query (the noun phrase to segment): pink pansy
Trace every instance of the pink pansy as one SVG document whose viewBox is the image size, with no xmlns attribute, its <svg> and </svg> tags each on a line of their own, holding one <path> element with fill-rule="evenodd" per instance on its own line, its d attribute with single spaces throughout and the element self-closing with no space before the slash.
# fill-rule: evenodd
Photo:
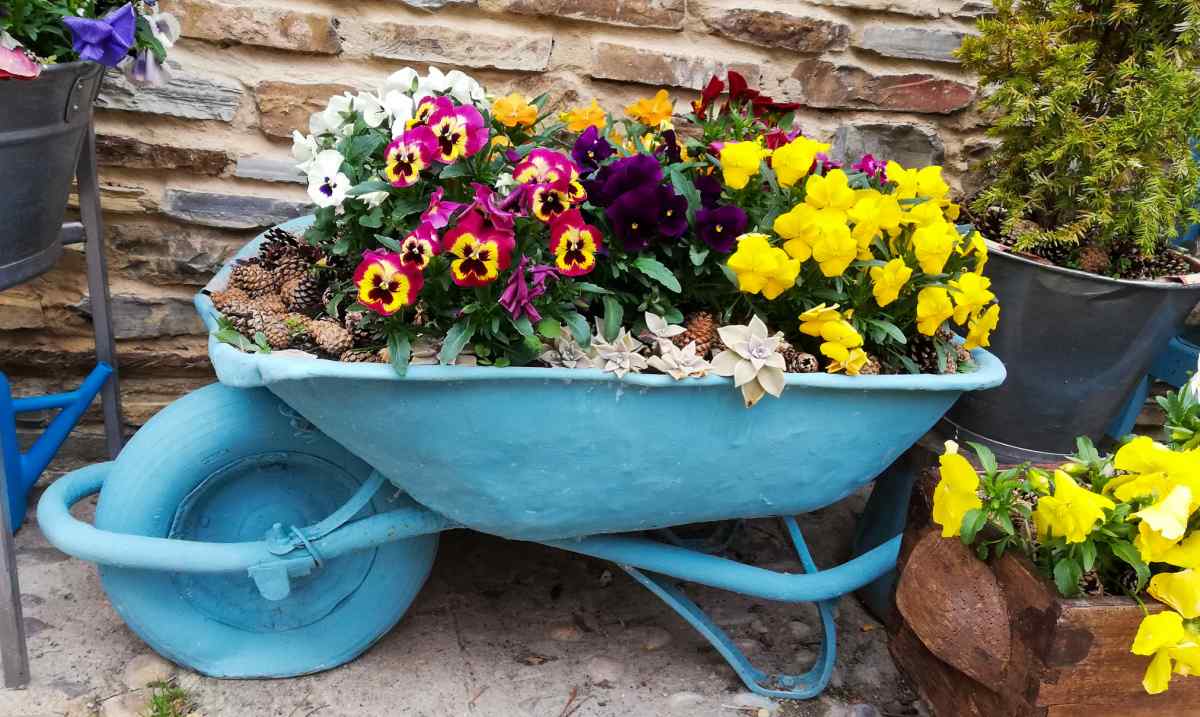
<svg viewBox="0 0 1200 717">
<path fill-rule="evenodd" d="M 474 155 L 487 145 L 489 132 L 481 114 L 474 107 L 465 105 L 450 107 L 439 105 L 438 109 L 431 114 L 426 123 L 436 136 L 435 159 L 443 164 L 450 164 L 460 159 Z"/>
<path fill-rule="evenodd" d="M 411 126 L 426 125 L 433 114 L 439 111 L 446 110 L 448 111 L 453 109 L 453 103 L 448 97 L 438 97 L 428 96 L 421 99 L 418 103 L 414 112 L 413 118 L 410 122 Z"/>
<path fill-rule="evenodd" d="M 385 316 L 392 315 L 401 309 L 414 303 L 423 285 L 423 276 L 419 269 L 403 263 L 399 255 L 382 251 L 366 251 L 354 274 L 358 302 L 370 310 Z"/>
<path fill-rule="evenodd" d="M 422 224 L 428 224 L 437 229 L 443 228 L 449 224 L 454 214 L 465 205 L 461 203 L 444 200 L 444 188 L 439 186 L 432 192 L 429 205 L 420 217 Z"/>
<path fill-rule="evenodd" d="M 401 243 L 399 259 L 402 264 L 414 266 L 422 270 L 426 268 L 433 256 L 440 252 L 440 246 L 435 228 L 431 224 L 423 223 L 407 235 Z"/>
<path fill-rule="evenodd" d="M 474 201 L 471 205 L 470 210 L 479 212 L 484 221 L 497 229 L 505 231 L 512 231 L 514 223 L 513 213 L 507 209 L 500 197 L 490 187 L 477 182 L 471 184 L 475 191 Z"/>
<path fill-rule="evenodd" d="M 384 173 L 387 180 L 394 186 L 403 188 L 417 183 L 420 179 L 420 172 L 431 165 L 434 155 L 436 142 L 431 130 L 424 126 L 414 126 L 392 141 L 385 150 L 385 164 Z"/>
<path fill-rule="evenodd" d="M 542 274 L 538 276 L 539 281 L 532 286 L 526 282 L 526 269 L 529 262 L 527 257 L 522 256 L 516 268 L 510 276 L 509 282 L 499 298 L 499 302 L 509 313 L 514 320 L 520 319 L 523 315 L 531 322 L 540 321 L 542 317 L 533 304 L 533 300 L 545 293 L 545 278 Z"/>
<path fill-rule="evenodd" d="M 571 180 L 578 177 L 579 172 L 573 161 L 560 152 L 543 148 L 535 148 L 522 160 L 515 166 L 512 173 L 515 181 L 521 184 L 533 184 L 550 183 L 563 179 Z"/>
</svg>

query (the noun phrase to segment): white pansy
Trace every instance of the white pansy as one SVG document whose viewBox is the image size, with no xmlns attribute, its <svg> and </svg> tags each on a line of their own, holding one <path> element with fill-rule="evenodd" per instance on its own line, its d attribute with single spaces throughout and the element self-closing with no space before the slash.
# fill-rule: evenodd
<svg viewBox="0 0 1200 717">
<path fill-rule="evenodd" d="M 481 85 L 475 80 L 459 70 L 453 70 L 445 75 L 448 85 L 448 92 L 459 104 L 483 103 L 485 99 L 485 93 Z"/>
<path fill-rule="evenodd" d="M 381 95 L 385 96 L 392 91 L 398 91 L 406 95 L 411 96 L 416 88 L 419 75 L 417 71 L 410 67 L 406 67 L 391 74 L 385 81 L 383 86 L 380 91 Z"/>
<path fill-rule="evenodd" d="M 378 191 L 374 192 L 368 192 L 357 196 L 356 198 L 372 209 L 381 205 L 391 194 L 387 191 Z"/>
<path fill-rule="evenodd" d="M 331 97 L 326 109 L 310 120 L 310 128 L 314 136 L 327 133 L 337 136 L 347 136 L 353 131 L 353 117 L 348 118 L 355 110 L 355 97 L 349 93 Z"/>
<path fill-rule="evenodd" d="M 364 121 L 369 127 L 377 128 L 388 120 L 388 113 L 380 97 L 371 92 L 362 92 L 354 97 L 354 107 L 362 114 Z"/>
<path fill-rule="evenodd" d="M 411 97 L 397 90 L 388 91 L 383 97 L 382 104 L 387 111 L 390 119 L 392 136 L 396 137 L 403 133 L 407 127 L 407 123 L 414 117 L 414 103 Z"/>
<path fill-rule="evenodd" d="M 308 194 L 315 204 L 320 207 L 340 206 L 345 199 L 350 186 L 350 179 L 340 170 L 344 160 L 343 154 L 331 149 L 319 152 L 315 157 L 309 170 Z"/>
<path fill-rule="evenodd" d="M 418 100 L 426 96 L 439 95 L 445 93 L 448 89 L 450 84 L 446 76 L 437 67 L 431 66 L 427 75 L 418 79 L 416 92 L 412 95 Z"/>
<path fill-rule="evenodd" d="M 293 141 L 292 152 L 292 156 L 296 161 L 296 165 L 299 170 L 307 174 L 312 166 L 315 158 L 320 149 L 319 145 L 316 140 L 312 135 L 305 135 L 294 129 L 292 137 Z"/>
<path fill-rule="evenodd" d="M 511 173 L 507 172 L 500 173 L 494 183 L 494 188 L 496 192 L 503 196 L 509 195 L 513 189 L 518 185 Z"/>
</svg>

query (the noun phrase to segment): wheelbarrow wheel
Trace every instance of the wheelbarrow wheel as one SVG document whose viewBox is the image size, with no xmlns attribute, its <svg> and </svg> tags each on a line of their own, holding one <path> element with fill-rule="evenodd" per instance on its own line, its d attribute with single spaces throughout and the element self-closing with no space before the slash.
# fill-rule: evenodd
<svg viewBox="0 0 1200 717">
<path fill-rule="evenodd" d="M 338 509 L 370 475 L 372 468 L 321 433 L 265 389 L 243 390 L 214 384 L 185 396 L 164 409 L 139 430 L 116 460 L 102 490 L 95 521 L 98 528 L 121 533 L 219 543 L 262 540 L 273 524 L 301 527 L 318 522 Z M 288 677 L 333 668 L 358 656 L 398 622 L 427 578 L 437 549 L 436 534 L 401 540 L 328 560 L 308 575 L 292 579 L 290 595 L 278 601 L 264 599 L 247 573 L 176 573 L 102 566 L 102 584 L 117 612 L 148 645 L 176 663 L 217 678 Z M 388 510 L 392 492 L 384 489 L 356 517 Z"/>
</svg>

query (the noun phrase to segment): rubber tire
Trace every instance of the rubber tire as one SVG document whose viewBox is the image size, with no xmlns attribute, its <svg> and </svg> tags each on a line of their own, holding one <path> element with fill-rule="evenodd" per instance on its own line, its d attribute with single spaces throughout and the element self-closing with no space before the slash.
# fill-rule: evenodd
<svg viewBox="0 0 1200 717">
<path fill-rule="evenodd" d="M 131 629 L 157 652 L 176 663 L 209 676 L 223 678 L 288 677 L 330 669 L 356 658 L 400 620 L 429 575 L 439 539 L 436 534 L 406 539 L 331 560 L 324 569 L 340 580 L 341 573 L 330 570 L 340 561 L 357 560 L 356 567 L 335 589 L 346 596 L 332 603 L 327 590 L 302 592 L 305 585 L 293 580 L 293 595 L 280 602 L 266 601 L 251 587 L 217 593 L 220 608 L 235 617 L 285 610 L 305 611 L 299 626 L 277 627 L 257 631 L 213 615 L 212 603 L 199 609 L 181 588 L 180 581 L 211 580 L 204 584 L 218 591 L 240 578 L 252 587 L 249 576 L 183 574 L 101 566 L 102 583 L 111 603 Z M 324 460 L 345 472 L 329 471 L 341 481 L 359 485 L 371 474 L 371 467 L 313 428 L 266 389 L 234 389 L 215 383 L 175 401 L 145 424 L 122 451 L 102 489 L 96 515 L 97 528 L 122 533 L 168 538 L 177 513 L 194 492 L 225 467 L 255 465 L 258 461 L 249 457 L 270 453 L 309 467 Z M 392 492 L 384 487 L 365 511 L 385 512 Z M 271 482 L 252 474 L 246 483 L 271 498 Z M 255 524 L 263 521 L 261 506 L 246 506 Z M 330 603 L 315 610 L 304 602 L 305 596 Z M 326 516 L 339 505 L 321 506 Z M 229 484 L 236 488 L 241 470 Z"/>
</svg>

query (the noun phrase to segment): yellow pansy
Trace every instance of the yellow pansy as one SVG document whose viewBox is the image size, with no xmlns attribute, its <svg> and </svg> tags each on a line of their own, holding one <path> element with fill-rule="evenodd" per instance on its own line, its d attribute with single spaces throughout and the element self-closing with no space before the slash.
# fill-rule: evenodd
<svg viewBox="0 0 1200 717">
<path fill-rule="evenodd" d="M 804 137 L 798 137 L 773 152 L 771 164 L 779 184 L 784 187 L 791 187 L 798 181 L 808 174 L 814 163 L 817 154 L 827 152 L 831 145 L 823 143 Z"/>
<path fill-rule="evenodd" d="M 809 177 L 805 185 L 805 203 L 817 209 L 840 213 L 842 222 L 846 221 L 845 214 L 854 204 L 856 200 L 855 192 L 849 187 L 848 178 L 844 171 L 840 169 L 834 169 L 824 176 L 816 175 Z"/>
<path fill-rule="evenodd" d="M 820 351 L 831 360 L 827 363 L 827 373 L 834 373 L 844 372 L 848 375 L 859 375 L 862 369 L 870 359 L 862 348 L 852 348 L 848 349 L 840 344 L 832 343 L 821 344 Z"/>
<path fill-rule="evenodd" d="M 725 183 L 733 189 L 743 189 L 752 177 L 758 174 L 762 160 L 770 153 L 756 142 L 751 141 L 726 143 L 720 151 L 719 158 Z"/>
<path fill-rule="evenodd" d="M 817 223 L 817 209 L 805 203 L 801 203 L 793 207 L 790 211 L 780 215 L 775 220 L 772 228 L 779 236 L 785 240 L 783 247 L 790 256 L 803 262 L 808 260 L 812 254 L 812 246 L 819 234 L 820 229 Z"/>
<path fill-rule="evenodd" d="M 1000 309 L 999 304 L 993 304 L 981 314 L 971 319 L 968 326 L 968 333 L 964 343 L 964 348 L 969 351 L 978 348 L 986 348 L 990 346 L 990 336 L 999 323 Z"/>
<path fill-rule="evenodd" d="M 982 502 L 978 495 L 978 491 L 980 483 L 978 475 L 967 460 L 957 453 L 957 444 L 948 440 L 945 444 L 945 451 L 939 458 L 939 470 L 940 480 L 934 491 L 932 511 L 932 520 L 942 527 L 941 535 L 946 538 L 960 535 L 964 516 L 970 511 L 982 508 Z"/>
<path fill-rule="evenodd" d="M 841 276 L 857 256 L 857 244 L 853 238 L 848 226 L 826 212 L 818 212 L 817 224 L 819 228 L 817 236 L 811 245 L 812 257 L 818 263 L 822 274 L 827 277 Z"/>
<path fill-rule="evenodd" d="M 598 104 L 597 100 L 593 99 L 590 105 L 574 108 L 559 115 L 561 121 L 565 123 L 566 129 L 572 132 L 582 132 L 592 125 L 600 131 L 606 127 L 606 116 L 604 111 Z"/>
<path fill-rule="evenodd" d="M 1182 658 L 1184 675 L 1194 672 L 1196 659 L 1196 639 L 1185 627 L 1182 616 L 1173 611 L 1165 611 L 1143 618 L 1131 647 L 1131 653 L 1139 655 L 1153 656 L 1142 680 L 1144 690 L 1150 694 L 1158 694 L 1167 690 L 1173 669 L 1173 659 Z"/>
<path fill-rule="evenodd" d="M 530 103 L 522 93 L 513 93 L 499 98 L 493 102 L 491 110 L 494 118 L 506 127 L 531 126 L 535 123 L 538 115 L 537 107 Z"/>
<path fill-rule="evenodd" d="M 747 293 L 760 293 L 769 300 L 773 300 L 786 290 L 793 287 L 800 270 L 800 261 L 792 258 L 782 249 L 771 246 L 767 234 L 751 233 L 739 236 L 736 250 L 726 264 L 737 276 L 740 290 Z"/>
<path fill-rule="evenodd" d="M 1155 562 L 1165 562 L 1166 557 L 1172 553 L 1170 552 L 1178 547 L 1177 541 L 1165 539 L 1147 523 L 1141 521 L 1138 525 L 1138 533 L 1134 538 L 1133 543 L 1143 561 L 1148 563 Z"/>
<path fill-rule="evenodd" d="M 1174 542 L 1180 540 L 1186 532 L 1188 520 L 1193 510 L 1191 488 L 1181 484 L 1173 487 L 1169 493 L 1157 502 L 1132 514 L 1130 518 L 1137 518 L 1165 540 Z"/>
<path fill-rule="evenodd" d="M 917 260 L 923 272 L 927 274 L 940 274 L 958 241 L 958 234 L 952 225 L 943 222 L 920 227 L 913 232 L 912 240 Z"/>
<path fill-rule="evenodd" d="M 970 272 L 948 282 L 950 293 L 955 305 L 953 319 L 957 324 L 964 325 L 969 317 L 988 304 L 995 298 L 994 293 L 989 290 L 991 279 Z"/>
<path fill-rule="evenodd" d="M 1190 569 L 1170 573 L 1160 573 L 1151 578 L 1147 591 L 1154 598 L 1170 606 L 1185 619 L 1194 619 L 1200 616 L 1200 572 Z"/>
<path fill-rule="evenodd" d="M 905 223 L 920 227 L 938 225 L 946 223 L 942 212 L 935 202 L 925 201 L 910 207 L 902 214 L 902 219 Z"/>
<path fill-rule="evenodd" d="M 919 332 L 928 336 L 934 335 L 944 322 L 953 315 L 953 307 L 946 289 L 939 287 L 927 287 L 918 292 L 918 299 L 916 317 Z"/>
<path fill-rule="evenodd" d="M 854 223 L 853 235 L 860 249 L 860 258 L 870 259 L 870 244 L 874 238 L 882 234 L 895 236 L 899 232 L 902 216 L 902 211 L 896 198 L 891 195 L 883 195 L 873 189 L 857 194 L 855 205 L 848 211 L 848 219 Z"/>
<path fill-rule="evenodd" d="M 900 199 L 908 199 L 918 197 L 927 197 L 935 200 L 940 203 L 949 192 L 949 187 L 942 177 L 942 167 L 934 165 L 918 169 L 906 169 L 896 161 L 889 161 L 886 166 L 886 175 L 889 182 L 897 184 L 895 194 Z"/>
<path fill-rule="evenodd" d="M 1155 561 L 1162 562 L 1182 568 L 1200 568 L 1200 532 L 1193 532 L 1180 542 L 1163 551 Z M 1146 560 L 1144 554 L 1142 560 Z"/>
<path fill-rule="evenodd" d="M 823 333 L 823 326 L 828 323 L 843 320 L 837 304 L 830 306 L 822 303 L 804 312 L 799 316 L 801 333 L 815 337 L 821 337 Z"/>
<path fill-rule="evenodd" d="M 626 115 L 646 125 L 654 127 L 671 118 L 673 111 L 673 103 L 665 89 L 661 89 L 652 97 L 639 100 L 626 108 Z"/>
<path fill-rule="evenodd" d="M 894 258 L 882 267 L 876 266 L 871 267 L 869 271 L 870 277 L 873 283 L 872 289 L 875 300 L 880 307 L 886 306 L 897 299 L 901 290 L 911 277 L 913 270 L 907 266 L 902 258 Z"/>
<path fill-rule="evenodd" d="M 1044 538 L 1057 535 L 1065 538 L 1068 543 L 1079 543 L 1084 541 L 1098 522 L 1104 519 L 1104 510 L 1114 508 L 1115 504 L 1109 499 L 1080 486 L 1064 471 L 1057 469 L 1054 473 L 1054 493 L 1039 500 L 1033 516 L 1038 535 Z"/>
</svg>

